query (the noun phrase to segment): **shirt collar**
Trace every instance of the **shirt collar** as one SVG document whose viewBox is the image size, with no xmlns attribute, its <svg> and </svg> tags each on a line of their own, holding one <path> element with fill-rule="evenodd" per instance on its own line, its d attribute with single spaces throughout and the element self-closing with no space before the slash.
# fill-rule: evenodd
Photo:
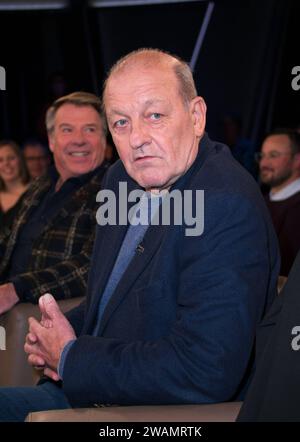
<svg viewBox="0 0 300 442">
<path fill-rule="evenodd" d="M 300 191 L 300 177 L 289 184 L 279 191 L 275 193 L 270 192 L 269 197 L 271 201 L 281 201 L 286 199 L 292 196 L 298 192 Z"/>
<path fill-rule="evenodd" d="M 80 175 L 76 177 L 70 177 L 70 178 L 66 180 L 64 184 L 68 182 L 76 184 L 77 183 L 81 185 L 85 184 L 104 167 L 106 169 L 109 165 L 109 164 L 105 159 L 104 162 L 99 166 L 93 170 L 85 174 Z M 54 165 L 50 167 L 49 172 L 49 176 L 51 181 L 53 185 L 55 185 L 59 177 L 59 175 Z"/>
</svg>

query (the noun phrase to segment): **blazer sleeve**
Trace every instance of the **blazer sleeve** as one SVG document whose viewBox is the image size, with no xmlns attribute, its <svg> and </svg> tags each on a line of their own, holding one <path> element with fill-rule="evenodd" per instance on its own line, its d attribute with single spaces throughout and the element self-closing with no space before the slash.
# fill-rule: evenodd
<svg viewBox="0 0 300 442">
<path fill-rule="evenodd" d="M 166 335 L 152 340 L 136 340 L 132 342 L 126 342 L 120 338 L 80 336 L 69 351 L 64 368 L 63 388 L 72 406 L 88 406 L 95 403 L 128 405 L 137 404 L 166 404 L 222 402 L 234 399 L 243 381 L 252 353 L 256 326 L 261 318 L 266 302 L 266 293 L 271 290 L 275 293 L 276 271 L 278 267 L 277 248 L 269 232 L 270 224 L 256 204 L 240 195 L 230 196 L 220 193 L 206 198 L 204 234 L 199 237 L 187 237 L 182 234 L 175 245 L 180 251 L 180 261 L 178 265 L 178 285 L 176 289 L 176 319 Z"/>
<path fill-rule="evenodd" d="M 77 337 L 79 336 L 83 327 L 84 323 L 85 312 L 86 306 L 86 299 L 84 299 L 78 306 L 68 311 L 65 315 L 68 320 L 71 324 L 74 330 Z"/>
</svg>

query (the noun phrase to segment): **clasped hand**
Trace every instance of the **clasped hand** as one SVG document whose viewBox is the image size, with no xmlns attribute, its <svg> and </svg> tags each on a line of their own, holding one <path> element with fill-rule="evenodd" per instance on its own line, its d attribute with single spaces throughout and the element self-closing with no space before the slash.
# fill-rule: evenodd
<svg viewBox="0 0 300 442">
<path fill-rule="evenodd" d="M 76 339 L 75 333 L 71 325 L 62 312 L 59 307 L 53 296 L 49 294 L 44 294 L 39 300 L 39 306 L 41 313 L 41 322 L 32 317 L 29 318 L 29 332 L 26 337 L 24 349 L 28 356 L 28 360 L 29 364 L 42 370 L 45 375 L 56 381 L 60 379 L 57 370 L 61 353 L 65 345 L 71 340 Z"/>
</svg>

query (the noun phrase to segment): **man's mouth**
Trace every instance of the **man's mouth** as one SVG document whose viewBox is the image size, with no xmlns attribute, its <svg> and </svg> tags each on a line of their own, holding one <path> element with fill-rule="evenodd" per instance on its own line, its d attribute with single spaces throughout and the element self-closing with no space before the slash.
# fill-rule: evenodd
<svg viewBox="0 0 300 442">
<path fill-rule="evenodd" d="M 155 158 L 157 157 L 151 156 L 141 156 L 143 157 L 139 157 L 135 158 L 135 160 L 133 161 L 137 162 L 145 160 L 150 160 Z"/>
<path fill-rule="evenodd" d="M 261 169 L 261 173 L 263 174 L 264 173 L 269 173 L 274 171 L 272 169 L 268 169 L 264 168 L 265 169 Z"/>
<path fill-rule="evenodd" d="M 91 153 L 86 151 L 81 152 L 78 151 L 74 152 L 69 152 L 68 155 L 75 157 L 85 157 L 89 155 Z"/>
</svg>

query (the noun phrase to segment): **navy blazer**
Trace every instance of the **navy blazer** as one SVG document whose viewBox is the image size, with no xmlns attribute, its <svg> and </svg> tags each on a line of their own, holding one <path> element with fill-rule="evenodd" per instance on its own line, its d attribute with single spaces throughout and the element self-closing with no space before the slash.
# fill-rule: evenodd
<svg viewBox="0 0 300 442">
<path fill-rule="evenodd" d="M 279 264 L 277 240 L 265 204 L 255 181 L 234 159 L 226 146 L 212 142 L 205 134 L 200 143 L 198 156 L 189 170 L 173 185 L 172 189 L 204 189 L 204 233 L 199 236 L 185 236 L 185 226 L 149 226 L 143 241 L 143 247 L 139 247 L 106 307 L 97 338 L 92 336 L 96 322 L 99 303 L 128 226 L 98 226 L 89 278 L 88 294 L 86 302 L 66 315 L 79 336 L 66 357 L 63 375 L 63 389 L 73 407 L 82 407 L 97 404 L 152 404 L 209 403 L 233 400 L 240 397 L 249 377 L 256 326 L 275 295 Z M 127 181 L 129 191 L 139 187 L 127 174 L 122 163 L 118 162 L 108 171 L 103 187 L 118 193 L 119 181 Z"/>
</svg>

